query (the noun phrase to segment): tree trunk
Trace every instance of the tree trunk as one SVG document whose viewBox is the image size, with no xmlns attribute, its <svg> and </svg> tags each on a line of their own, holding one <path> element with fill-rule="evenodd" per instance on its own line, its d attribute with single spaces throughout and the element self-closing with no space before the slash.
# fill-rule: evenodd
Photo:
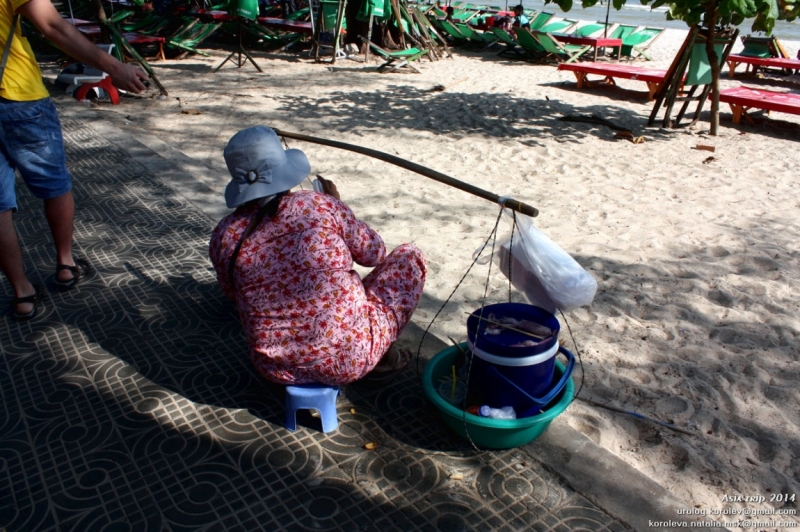
<svg viewBox="0 0 800 532">
<path fill-rule="evenodd" d="M 706 50 L 711 69 L 712 78 L 711 105 L 710 135 L 715 136 L 718 134 L 719 122 L 719 92 L 720 68 L 719 59 L 714 47 L 716 34 L 717 8 L 716 0 L 710 0 L 707 13 L 706 22 L 708 27 L 708 31 L 706 45 Z"/>
</svg>

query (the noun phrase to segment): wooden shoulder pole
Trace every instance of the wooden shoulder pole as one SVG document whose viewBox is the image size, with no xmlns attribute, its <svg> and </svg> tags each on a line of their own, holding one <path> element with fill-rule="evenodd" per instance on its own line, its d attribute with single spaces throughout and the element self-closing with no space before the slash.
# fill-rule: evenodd
<svg viewBox="0 0 800 532">
<path fill-rule="evenodd" d="M 502 197 L 423 166 L 389 154 L 375 150 L 341 142 L 294 133 L 275 129 L 276 135 L 297 140 L 319 144 L 346 150 L 375 158 L 422 175 L 481 198 L 500 204 Z M 516 200 L 506 198 L 501 204 L 506 207 L 531 217 L 536 217 L 539 213 L 538 209 Z"/>
</svg>

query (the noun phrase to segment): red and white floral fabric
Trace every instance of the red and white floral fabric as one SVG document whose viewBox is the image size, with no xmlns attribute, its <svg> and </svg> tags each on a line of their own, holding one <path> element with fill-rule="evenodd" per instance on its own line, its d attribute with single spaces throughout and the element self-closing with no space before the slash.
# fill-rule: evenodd
<svg viewBox="0 0 800 532">
<path fill-rule="evenodd" d="M 426 275 L 426 264 L 421 251 L 412 244 L 401 245 L 387 256 L 382 238 L 363 222 L 356 219 L 349 207 L 331 196 L 311 191 L 299 191 L 283 197 L 275 218 L 265 218 L 242 245 L 236 263 L 233 286 L 228 281 L 228 265 L 235 246 L 257 209 L 255 205 L 245 205 L 223 219 L 213 231 L 209 252 L 219 282 L 227 296 L 236 302 L 255 367 L 266 379 L 283 384 L 317 382 L 327 384 L 345 384 L 357 380 L 372 370 L 407 324 L 421 296 Z M 362 280 L 352 268 L 354 259 L 359 265 L 376 267 Z"/>
</svg>

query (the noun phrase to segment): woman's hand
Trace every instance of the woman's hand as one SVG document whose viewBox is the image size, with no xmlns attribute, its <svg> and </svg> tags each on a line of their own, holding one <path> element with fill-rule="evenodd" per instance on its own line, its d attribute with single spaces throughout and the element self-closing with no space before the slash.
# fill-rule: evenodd
<svg viewBox="0 0 800 532">
<path fill-rule="evenodd" d="M 340 201 L 340 196 L 336 186 L 332 181 L 324 178 L 318 175 L 317 177 L 322 185 L 323 193 L 330 195 Z"/>
</svg>

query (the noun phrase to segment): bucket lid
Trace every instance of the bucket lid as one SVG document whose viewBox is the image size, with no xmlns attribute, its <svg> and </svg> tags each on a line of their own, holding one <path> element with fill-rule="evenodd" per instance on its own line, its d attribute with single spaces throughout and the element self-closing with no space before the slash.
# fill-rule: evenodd
<svg viewBox="0 0 800 532">
<path fill-rule="evenodd" d="M 522 303 L 502 303 L 485 306 L 473 312 L 467 320 L 468 337 L 469 343 L 484 352 L 497 356 L 508 357 L 530 357 L 548 352 L 555 347 L 557 351 L 560 324 L 553 314 L 536 306 Z M 493 326 L 492 322 L 507 323 L 514 323 L 513 319 L 524 323 L 521 327 L 526 327 L 531 323 L 550 329 L 551 335 L 538 339 L 524 329 L 510 324 L 507 328 Z M 487 325 L 490 333 L 495 332 L 497 334 L 487 334 Z"/>
</svg>

